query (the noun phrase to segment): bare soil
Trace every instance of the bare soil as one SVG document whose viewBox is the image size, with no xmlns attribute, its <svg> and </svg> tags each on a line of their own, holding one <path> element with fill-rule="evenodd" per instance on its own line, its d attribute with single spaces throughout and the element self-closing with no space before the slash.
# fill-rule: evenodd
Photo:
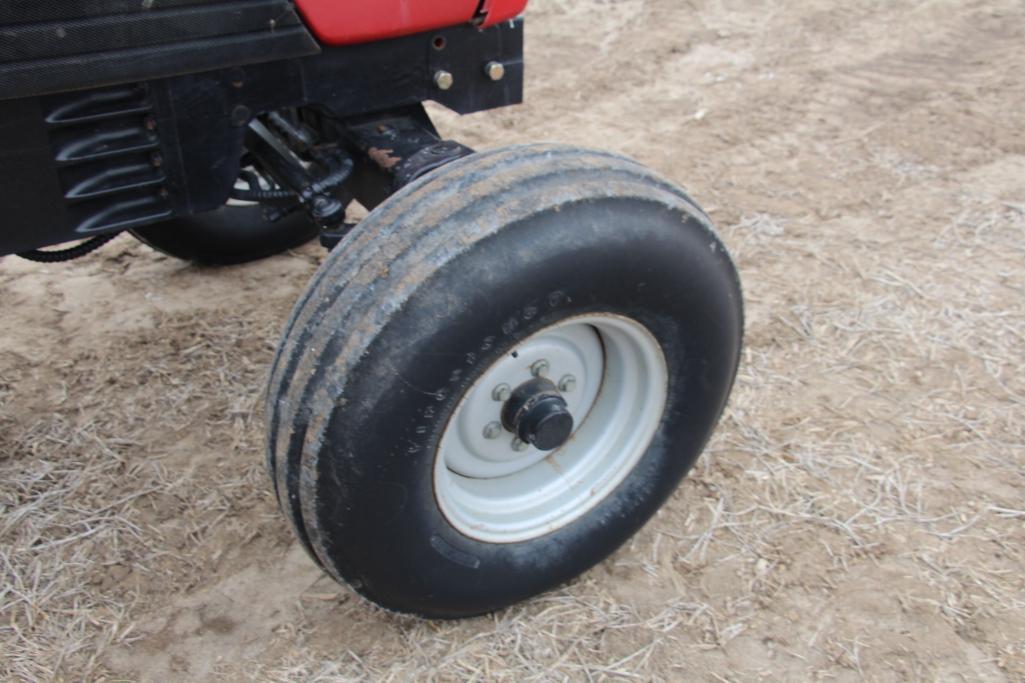
<svg viewBox="0 0 1025 683">
<path fill-rule="evenodd" d="M 611 149 L 633 156 L 687 187 L 717 223 L 741 270 L 747 298 L 747 345 L 732 402 L 712 444 L 672 501 L 629 545 L 570 585 L 489 617 L 442 624 L 392 615 L 368 605 L 318 572 L 290 535 L 263 470 L 262 390 L 279 329 L 324 254 L 317 244 L 248 266 L 207 270 L 166 258 L 124 236 L 73 264 L 44 266 L 6 257 L 0 264 L 4 325 L 0 345 L 0 677 L 11 680 L 601 680 L 888 680 L 1025 680 L 1025 202 L 1025 7 L 1017 0 L 744 2 L 729 0 L 535 0 L 528 11 L 528 88 L 523 106 L 461 118 L 434 107 L 442 132 L 479 148 L 541 139 Z"/>
</svg>

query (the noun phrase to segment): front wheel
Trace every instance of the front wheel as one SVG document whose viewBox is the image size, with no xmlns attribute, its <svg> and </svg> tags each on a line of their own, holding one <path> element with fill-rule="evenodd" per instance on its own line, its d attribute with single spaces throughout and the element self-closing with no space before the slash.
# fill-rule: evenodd
<svg viewBox="0 0 1025 683">
<path fill-rule="evenodd" d="M 708 440 L 727 399 L 737 367 L 742 335 L 741 293 L 735 269 L 706 217 L 682 191 L 629 159 L 560 146 L 525 146 L 478 154 L 445 167 L 401 191 L 370 214 L 330 255 L 292 315 L 272 371 L 268 404 L 270 465 L 281 505 L 308 551 L 329 573 L 385 607 L 432 617 L 464 617 L 500 608 L 566 581 L 608 556 L 644 524 L 676 488 Z"/>
</svg>

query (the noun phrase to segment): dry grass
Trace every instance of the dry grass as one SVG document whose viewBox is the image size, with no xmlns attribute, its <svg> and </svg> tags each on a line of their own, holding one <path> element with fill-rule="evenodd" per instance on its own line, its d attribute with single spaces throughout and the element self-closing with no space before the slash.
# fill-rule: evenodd
<svg viewBox="0 0 1025 683">
<path fill-rule="evenodd" d="M 308 681 L 405 680 L 908 680 L 1025 678 L 1025 246 L 1025 155 L 1017 114 L 1025 106 L 1020 5 L 960 2 L 734 7 L 721 3 L 583 2 L 591 20 L 573 3 L 536 1 L 529 48 L 535 64 L 570 66 L 533 75 L 528 107 L 463 119 L 440 113 L 442 128 L 478 147 L 541 138 L 622 149 L 685 183 L 711 212 L 741 268 L 748 305 L 747 346 L 735 393 L 721 427 L 692 475 L 659 516 L 611 559 L 568 586 L 486 618 L 445 624 L 385 614 L 322 577 L 290 539 L 261 470 L 260 391 L 279 325 L 320 254 L 315 247 L 246 268 L 208 271 L 179 266 L 123 239 L 65 270 L 3 261 L 0 276 L 11 321 L 0 348 L 0 677 L 17 680 L 155 679 Z"/>
<path fill-rule="evenodd" d="M 224 550 L 204 550 L 212 530 L 220 530 L 225 517 L 266 499 L 263 475 L 256 460 L 213 480 L 203 474 L 224 469 L 216 462 L 182 466 L 174 454 L 183 441 L 153 444 L 150 424 L 159 419 L 160 433 L 216 450 L 250 454 L 259 450 L 258 431 L 252 427 L 264 367 L 253 364 L 244 354 L 256 345 L 263 356 L 272 333 L 265 329 L 256 336 L 248 323 L 233 318 L 213 328 L 212 322 L 192 315 L 159 319 L 150 333 L 105 341 L 100 349 L 79 352 L 49 368 L 34 368 L 31 374 L 53 404 L 24 424 L 8 419 L 2 432 L 5 456 L 0 465 L 4 485 L 0 502 L 0 556 L 5 578 L 1 599 L 6 674 L 29 680 L 91 677 L 108 646 L 129 644 L 137 639 L 130 616 L 152 591 L 162 591 L 162 586 L 181 587 L 181 577 L 203 571 L 205 562 Z M 7 367 L 24 366 L 14 354 L 7 354 Z M 4 408 L 19 395 L 12 391 L 4 395 Z M 26 386 L 25 376 L 3 386 Z M 129 376 L 122 372 L 127 363 L 136 365 Z"/>
</svg>

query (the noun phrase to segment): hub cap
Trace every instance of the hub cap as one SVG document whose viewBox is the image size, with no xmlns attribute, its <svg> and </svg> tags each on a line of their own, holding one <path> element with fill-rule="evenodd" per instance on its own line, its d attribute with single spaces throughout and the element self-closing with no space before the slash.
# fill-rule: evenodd
<svg viewBox="0 0 1025 683">
<path fill-rule="evenodd" d="M 573 430 L 573 419 L 566 403 L 555 385 L 544 377 L 537 377 L 520 385 L 502 405 L 502 425 L 522 441 L 542 451 L 548 451 L 559 447 L 567 440 Z"/>
<path fill-rule="evenodd" d="M 664 356 L 655 338 L 638 322 L 615 314 L 591 314 L 568 319 L 533 334 L 491 366 L 462 398 L 442 435 L 434 468 L 435 494 L 448 521 L 465 535 L 487 542 L 517 542 L 544 535 L 581 517 L 614 490 L 643 455 L 659 425 L 666 402 L 667 374 Z"/>
</svg>

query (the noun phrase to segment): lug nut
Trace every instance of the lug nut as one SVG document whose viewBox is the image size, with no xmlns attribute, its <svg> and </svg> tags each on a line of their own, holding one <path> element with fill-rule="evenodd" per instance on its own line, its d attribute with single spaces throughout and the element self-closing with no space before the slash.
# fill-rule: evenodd
<svg viewBox="0 0 1025 683">
<path fill-rule="evenodd" d="M 530 370 L 531 374 L 535 377 L 541 377 L 546 376 L 549 370 L 549 365 L 548 361 L 542 359 L 542 360 L 537 361 L 531 365 Z"/>
<path fill-rule="evenodd" d="M 519 438 L 517 437 L 512 440 L 511 445 L 512 449 L 517 452 L 522 452 L 528 448 L 528 444 Z"/>
<path fill-rule="evenodd" d="M 500 62 L 494 61 L 486 63 L 484 71 L 488 78 L 493 81 L 499 81 L 504 77 L 505 71 L 504 65 Z"/>
<path fill-rule="evenodd" d="M 483 434 L 484 438 L 491 440 L 496 439 L 501 435 L 503 429 L 501 423 L 493 421 L 489 423 L 484 427 Z"/>
<path fill-rule="evenodd" d="M 565 375 L 560 380 L 558 384 L 558 389 L 563 392 L 570 392 L 574 390 L 576 386 L 576 380 L 574 376 L 570 375 Z"/>
<path fill-rule="evenodd" d="M 508 384 L 498 384 L 493 390 L 492 395 L 493 400 L 503 403 L 508 400 L 511 394 L 511 389 Z"/>
<path fill-rule="evenodd" d="M 450 72 L 443 70 L 437 70 L 434 75 L 434 82 L 437 87 L 442 90 L 447 90 L 452 87 L 454 80 L 453 76 Z"/>
</svg>

